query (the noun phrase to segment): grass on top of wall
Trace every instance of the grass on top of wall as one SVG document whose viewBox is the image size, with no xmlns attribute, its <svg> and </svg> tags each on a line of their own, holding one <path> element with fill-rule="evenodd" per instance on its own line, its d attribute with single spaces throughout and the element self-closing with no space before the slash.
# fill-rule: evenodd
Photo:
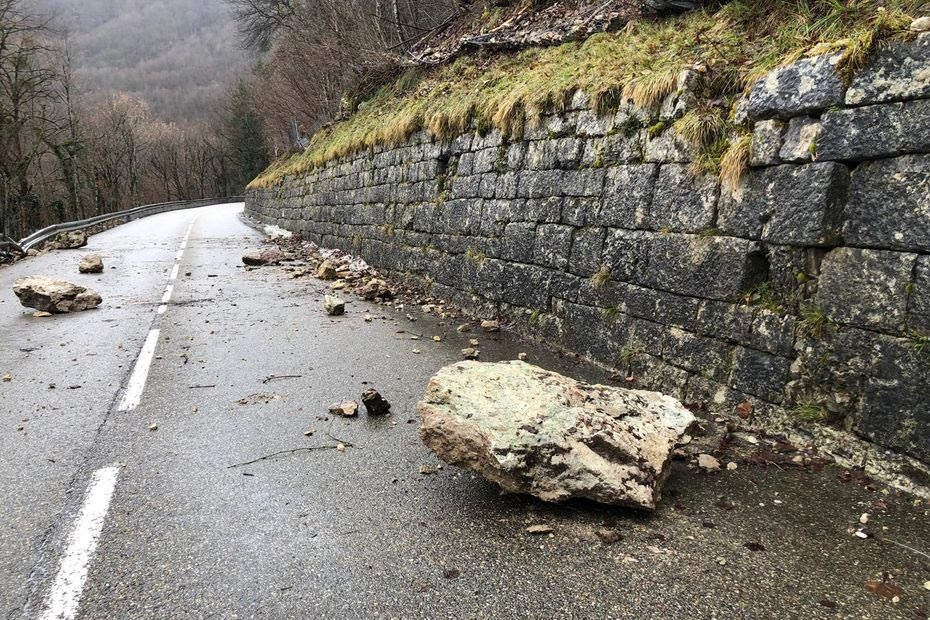
<svg viewBox="0 0 930 620">
<path fill-rule="evenodd" d="M 578 89 L 590 94 L 596 111 L 607 115 L 626 99 L 646 109 L 656 105 L 675 89 L 679 71 L 699 65 L 705 69 L 711 97 L 729 102 L 770 70 L 808 55 L 837 52 L 845 54 L 839 68 L 848 77 L 862 67 L 869 54 L 881 40 L 907 38 L 910 20 L 928 12 L 928 0 L 735 0 L 722 6 L 660 19 L 634 21 L 618 32 L 595 35 L 584 41 L 490 56 L 467 56 L 427 72 L 411 70 L 394 83 L 381 88 L 351 116 L 316 133 L 305 152 L 279 159 L 250 184 L 250 188 L 270 187 L 287 175 L 298 175 L 331 161 L 382 145 L 397 146 L 422 128 L 439 140 L 453 137 L 476 125 L 480 131 L 496 128 L 509 136 L 518 136 L 525 124 L 545 113 L 563 110 Z M 699 134 L 707 127 L 684 128 Z M 722 133 L 723 127 L 710 127 L 713 134 Z"/>
</svg>

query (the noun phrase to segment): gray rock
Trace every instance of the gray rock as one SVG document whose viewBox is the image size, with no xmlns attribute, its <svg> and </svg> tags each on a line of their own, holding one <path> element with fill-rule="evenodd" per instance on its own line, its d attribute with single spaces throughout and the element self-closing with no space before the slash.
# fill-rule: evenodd
<svg viewBox="0 0 930 620">
<path fill-rule="evenodd" d="M 857 161 L 887 157 L 911 153 L 925 153 L 930 151 L 930 124 L 926 121 L 930 113 L 930 100 L 868 106 L 860 108 L 827 111 L 823 117 L 821 134 L 817 141 L 817 158 L 821 160 L 844 160 Z"/>
<path fill-rule="evenodd" d="M 637 227 L 659 230 L 697 233 L 710 228 L 713 224 L 719 190 L 719 181 L 716 175 L 702 174 L 696 177 L 689 172 L 687 165 L 677 164 L 661 165 L 651 209 L 637 213 Z"/>
<path fill-rule="evenodd" d="M 925 335 L 930 335 L 930 256 L 919 257 L 913 286 L 909 296 L 907 319 L 907 328 Z"/>
<path fill-rule="evenodd" d="M 609 169 L 606 179 L 602 206 L 598 213 L 590 219 L 591 223 L 604 226 L 635 228 L 637 219 L 649 210 L 658 172 L 658 166 L 651 164 L 641 165 L 619 166 Z"/>
<path fill-rule="evenodd" d="M 536 224 L 515 222 L 506 224 L 501 244 L 500 257 L 505 260 L 510 260 L 527 263 L 532 261 L 533 254 L 536 235 Z"/>
<path fill-rule="evenodd" d="M 647 243 L 645 264 L 639 265 L 636 283 L 647 287 L 695 297 L 727 300 L 734 299 L 760 282 L 766 276 L 765 261 L 759 246 L 748 240 L 722 236 L 707 237 L 677 234 L 658 234 L 651 237 Z"/>
<path fill-rule="evenodd" d="M 820 122 L 809 117 L 797 117 L 790 120 L 783 146 L 780 151 L 780 159 L 785 162 L 796 163 L 805 163 L 813 159 L 818 147 L 818 137 L 821 127 Z"/>
<path fill-rule="evenodd" d="M 579 275 L 588 276 L 598 271 L 601 265 L 601 258 L 606 231 L 602 228 L 581 228 L 575 231 L 568 267 L 570 272 Z"/>
<path fill-rule="evenodd" d="M 831 251 L 824 260 L 817 293 L 817 302 L 829 319 L 838 323 L 879 331 L 900 333 L 904 327 L 907 306 L 909 286 L 918 255 L 898 252 L 842 247 Z"/>
<path fill-rule="evenodd" d="M 248 266 L 258 266 L 277 265 L 284 257 L 283 252 L 277 248 L 265 248 L 267 249 L 249 252 L 242 256 L 243 263 Z"/>
<path fill-rule="evenodd" d="M 876 52 L 864 69 L 853 80 L 846 94 L 845 100 L 848 105 L 854 105 L 925 98 L 930 97 L 930 37 L 922 36 L 911 42 L 889 46 Z"/>
<path fill-rule="evenodd" d="M 541 265 L 558 269 L 562 269 L 566 267 L 571 249 L 573 228 L 569 226 L 558 224 L 542 224 L 537 227 L 537 235 L 533 254 L 534 262 Z"/>
<path fill-rule="evenodd" d="M 422 419 L 421 438 L 442 460 L 474 471 L 512 493 L 528 493 L 547 501 L 560 501 L 581 497 L 604 503 L 654 510 L 661 498 L 661 488 L 668 474 L 670 453 L 695 421 L 694 416 L 675 399 L 653 392 L 643 392 L 583 383 L 519 361 L 491 364 L 466 361 L 448 366 L 432 378 L 418 409 Z"/>
<path fill-rule="evenodd" d="M 102 273 L 104 269 L 102 258 L 99 254 L 88 254 L 82 258 L 79 264 L 79 273 Z"/>
<path fill-rule="evenodd" d="M 774 118 L 788 119 L 797 116 L 818 112 L 833 106 L 842 104 L 845 88 L 835 66 L 841 55 L 822 55 L 817 57 L 803 59 L 785 67 L 774 70 L 754 85 L 749 96 L 748 115 L 751 120 Z"/>
<path fill-rule="evenodd" d="M 718 227 L 725 233 L 782 244 L 805 245 L 830 245 L 837 239 L 849 183 L 848 168 L 832 161 L 798 166 L 789 164 L 750 171 L 741 186 L 733 192 L 724 192 L 721 197 L 718 218 Z"/>
<path fill-rule="evenodd" d="M 775 165 L 780 163 L 779 154 L 781 150 L 783 137 L 787 128 L 783 121 L 772 119 L 757 122 L 753 129 L 753 137 L 750 149 L 750 166 L 754 167 Z"/>
<path fill-rule="evenodd" d="M 746 348 L 741 347 L 736 350 L 733 360 L 733 367 L 729 383 L 730 387 L 741 392 L 755 396 L 771 403 L 781 403 L 788 378 L 791 360 Z"/>
<path fill-rule="evenodd" d="M 13 290 L 23 306 L 36 309 L 40 311 L 54 313 L 67 313 L 83 311 L 97 307 L 103 302 L 101 296 L 93 290 L 61 280 L 56 280 L 40 276 L 33 276 L 18 279 L 14 284 Z"/>
<path fill-rule="evenodd" d="M 930 203 L 928 199 L 927 184 L 930 177 L 930 155 L 910 155 L 897 158 L 865 162 L 859 165 L 853 173 L 845 215 L 846 219 L 842 235 L 847 244 L 870 247 L 890 248 L 925 252 L 930 245 Z"/>
<path fill-rule="evenodd" d="M 342 316 L 345 312 L 345 302 L 338 297 L 330 295 L 324 295 L 324 308 L 328 315 L 333 316 Z"/>
<path fill-rule="evenodd" d="M 658 163 L 688 163 L 694 159 L 698 151 L 697 147 L 680 136 L 673 127 L 669 127 L 657 135 L 647 137 L 644 150 L 644 161 Z"/>
</svg>

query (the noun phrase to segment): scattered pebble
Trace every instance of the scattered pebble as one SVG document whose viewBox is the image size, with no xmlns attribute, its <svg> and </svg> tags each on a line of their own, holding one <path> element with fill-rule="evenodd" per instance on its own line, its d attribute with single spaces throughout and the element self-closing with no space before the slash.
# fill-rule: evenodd
<svg viewBox="0 0 930 620">
<path fill-rule="evenodd" d="M 479 358 L 480 352 L 474 348 L 466 348 L 461 350 L 463 357 L 468 360 L 475 360 Z"/>
<path fill-rule="evenodd" d="M 518 355 L 518 359 L 521 361 L 525 361 L 529 358 L 528 357 L 527 353 L 523 352 L 520 352 Z"/>
<path fill-rule="evenodd" d="M 736 462 L 731 462 L 727 464 L 726 468 L 728 471 L 732 471 L 737 470 L 738 466 Z"/>
<path fill-rule="evenodd" d="M 549 534 L 554 531 L 552 527 L 546 524 L 537 524 L 526 527 L 526 531 L 527 533 L 535 535 Z"/>
<path fill-rule="evenodd" d="M 868 523 L 870 515 L 868 513 L 864 513 L 860 516 L 859 521 L 859 523 L 864 525 Z"/>
<path fill-rule="evenodd" d="M 711 473 L 719 471 L 721 467 L 720 461 L 708 454 L 700 454 L 697 458 L 697 463 L 699 467 L 707 473 Z"/>
<path fill-rule="evenodd" d="M 148 428 L 148 430 L 153 431 L 157 431 L 158 429 L 158 425 L 153 423 Z"/>
<path fill-rule="evenodd" d="M 495 320 L 485 320 L 481 322 L 481 327 L 484 331 L 491 332 L 495 332 L 500 330 L 500 323 Z"/>
</svg>

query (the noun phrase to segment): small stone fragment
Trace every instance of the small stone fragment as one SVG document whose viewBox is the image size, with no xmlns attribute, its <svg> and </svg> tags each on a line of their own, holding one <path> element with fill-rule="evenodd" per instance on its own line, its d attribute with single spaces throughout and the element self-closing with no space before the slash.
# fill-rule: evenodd
<svg viewBox="0 0 930 620">
<path fill-rule="evenodd" d="M 605 528 L 600 528 L 594 531 L 596 536 L 603 544 L 612 544 L 624 540 L 624 535 L 615 529 Z"/>
<path fill-rule="evenodd" d="M 468 347 L 470 348 L 465 348 L 461 350 L 463 357 L 467 360 L 476 360 L 480 355 L 480 351 L 474 348 Z"/>
<path fill-rule="evenodd" d="M 343 453 L 346 451 L 346 447 L 344 443 L 339 443 L 336 447 L 336 451 Z"/>
<path fill-rule="evenodd" d="M 518 359 L 521 361 L 525 361 L 529 358 L 528 357 L 527 353 L 523 352 L 520 352 L 518 355 Z"/>
<path fill-rule="evenodd" d="M 868 513 L 864 513 L 860 516 L 859 520 L 860 524 L 864 525 L 868 523 L 870 515 Z"/>
<path fill-rule="evenodd" d="M 333 316 L 340 316 L 345 314 L 345 302 L 337 296 L 325 295 L 324 300 L 324 307 L 328 315 Z"/>
<path fill-rule="evenodd" d="M 339 403 L 336 403 L 330 406 L 329 413 L 345 417 L 354 417 L 358 415 L 359 406 L 357 402 L 352 400 Z"/>
<path fill-rule="evenodd" d="M 910 25 L 909 29 L 914 32 L 925 32 L 930 31 L 930 16 L 924 16 L 914 20 Z"/>
<path fill-rule="evenodd" d="M 317 271 L 317 278 L 324 280 L 335 280 L 337 276 L 337 271 L 335 266 L 328 258 L 321 263 Z"/>
<path fill-rule="evenodd" d="M 248 266 L 265 266 L 278 264 L 284 258 L 284 254 L 279 248 L 265 248 L 267 249 L 249 252 L 242 256 L 242 262 Z"/>
<path fill-rule="evenodd" d="M 737 470 L 738 466 L 736 462 L 731 462 L 727 464 L 726 468 L 728 471 L 732 471 Z"/>
<path fill-rule="evenodd" d="M 420 354 L 422 350 L 415 348 L 412 350 L 412 353 L 416 354 Z"/>
<path fill-rule="evenodd" d="M 467 324 L 462 324 L 457 327 L 457 331 L 460 333 L 466 333 L 471 331 L 471 327 Z"/>
<path fill-rule="evenodd" d="M 443 341 L 442 340 L 441 336 L 435 335 L 437 336 L 433 336 L 433 341 L 438 343 L 439 342 Z"/>
<path fill-rule="evenodd" d="M 526 527 L 526 532 L 533 535 L 538 535 L 549 534 L 554 531 L 552 527 L 546 524 L 537 524 Z"/>
<path fill-rule="evenodd" d="M 4 374 L 6 375 L 3 375 L 2 380 L 4 382 L 11 382 L 13 377 L 12 378 L 12 374 L 8 373 Z"/>
<path fill-rule="evenodd" d="M 364 321 L 369 323 L 373 321 L 373 316 L 370 314 L 366 314 L 364 317 Z"/>
<path fill-rule="evenodd" d="M 158 429 L 158 425 L 153 423 L 148 428 L 148 430 L 153 431 L 157 431 Z"/>
<path fill-rule="evenodd" d="M 431 467 L 427 465 L 421 465 L 417 471 L 422 475 L 431 475 L 436 473 L 436 470 Z"/>
<path fill-rule="evenodd" d="M 499 321 L 495 320 L 485 320 L 481 322 L 481 327 L 484 331 L 491 332 L 496 332 L 500 330 L 500 325 Z"/>
<path fill-rule="evenodd" d="M 332 283 L 331 285 L 331 289 L 334 290 L 341 290 L 345 288 L 347 283 L 343 280 L 339 280 L 337 281 Z"/>
<path fill-rule="evenodd" d="M 385 415 L 389 413 L 391 406 L 389 402 L 381 396 L 381 395 L 376 389 L 369 389 L 362 394 L 362 401 L 366 408 L 368 415 Z"/>
<path fill-rule="evenodd" d="M 99 254 L 88 254 L 82 258 L 79 264 L 79 273 L 102 273 L 104 269 L 102 258 Z"/>
<path fill-rule="evenodd" d="M 697 460 L 698 466 L 706 472 L 711 473 L 719 471 L 721 467 L 720 461 L 708 454 L 699 454 Z"/>
<path fill-rule="evenodd" d="M 480 345 L 480 341 L 477 339 L 471 339 L 470 338 L 469 343 L 472 347 L 477 347 Z"/>
<path fill-rule="evenodd" d="M 32 316 L 35 318 L 43 318 L 52 316 L 53 315 L 49 312 L 43 311 L 35 311 Z"/>
<path fill-rule="evenodd" d="M 61 280 L 56 280 L 39 276 L 19 278 L 15 283 L 13 289 L 23 306 L 51 313 L 67 313 L 81 311 L 97 307 L 102 301 L 100 295 L 90 289 Z"/>
</svg>

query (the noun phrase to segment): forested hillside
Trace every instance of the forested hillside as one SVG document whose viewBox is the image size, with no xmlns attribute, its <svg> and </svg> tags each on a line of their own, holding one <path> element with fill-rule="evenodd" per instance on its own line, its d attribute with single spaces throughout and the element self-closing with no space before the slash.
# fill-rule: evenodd
<svg viewBox="0 0 930 620">
<path fill-rule="evenodd" d="M 222 0 L 163 0 L 152 2 L 137 0 L 0 0 L 0 233 L 16 239 L 53 222 L 78 219 L 148 203 L 234 195 L 267 164 L 262 121 L 254 112 L 253 97 L 245 82 L 252 61 L 238 46 L 238 35 Z"/>
<path fill-rule="evenodd" d="M 78 80 L 89 100 L 100 101 L 113 92 L 121 92 L 146 101 L 152 114 L 162 119 L 184 124 L 212 118 L 231 83 L 251 66 L 252 56 L 242 49 L 233 16 L 227 4 L 221 0 L 40 0 L 39 6 L 55 17 L 55 27 L 66 29 Z"/>
</svg>

